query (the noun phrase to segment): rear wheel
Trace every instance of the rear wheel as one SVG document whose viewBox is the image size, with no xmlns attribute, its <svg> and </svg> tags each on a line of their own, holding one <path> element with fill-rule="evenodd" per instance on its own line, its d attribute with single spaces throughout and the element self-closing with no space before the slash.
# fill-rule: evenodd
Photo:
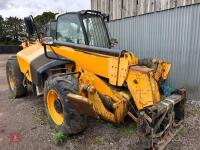
<svg viewBox="0 0 200 150">
<path fill-rule="evenodd" d="M 79 113 L 73 106 L 69 101 L 66 96 L 69 93 L 73 93 L 77 94 L 79 90 L 78 80 L 73 76 L 60 73 L 61 74 L 56 74 L 48 78 L 49 79 L 45 82 L 44 95 L 44 101 L 46 108 L 47 115 L 57 131 L 60 131 L 65 134 L 75 134 L 81 132 L 86 126 L 86 122 L 87 120 L 86 116 L 79 114 Z"/>
<path fill-rule="evenodd" d="M 7 61 L 6 68 L 7 81 L 8 81 L 9 88 L 12 93 L 14 97 L 14 98 L 21 97 L 25 96 L 27 92 L 27 88 L 23 86 L 23 82 L 24 76 L 20 70 L 19 65 L 16 59 L 11 59 Z"/>
</svg>

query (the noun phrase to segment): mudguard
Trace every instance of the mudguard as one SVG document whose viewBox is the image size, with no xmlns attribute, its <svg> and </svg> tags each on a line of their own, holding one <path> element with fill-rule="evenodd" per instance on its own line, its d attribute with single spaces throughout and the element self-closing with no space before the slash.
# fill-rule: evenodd
<svg viewBox="0 0 200 150">
<path fill-rule="evenodd" d="M 17 53 L 17 58 L 20 68 L 21 72 L 25 75 L 27 80 L 34 84 L 39 86 L 43 85 L 44 81 L 43 80 L 43 73 L 49 69 L 56 67 L 60 67 L 66 64 L 72 64 L 73 62 L 69 60 L 62 61 L 60 60 L 56 60 L 50 59 L 45 56 L 44 50 L 41 44 L 40 43 L 36 43 L 28 47 Z M 54 57 L 55 57 L 54 53 L 52 51 L 48 51 L 48 55 Z"/>
</svg>

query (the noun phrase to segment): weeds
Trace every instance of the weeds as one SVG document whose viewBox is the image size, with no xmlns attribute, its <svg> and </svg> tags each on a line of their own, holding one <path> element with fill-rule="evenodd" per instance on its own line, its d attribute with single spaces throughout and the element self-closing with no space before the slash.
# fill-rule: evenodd
<svg viewBox="0 0 200 150">
<path fill-rule="evenodd" d="M 134 133 L 136 130 L 136 126 L 132 123 L 130 124 L 129 124 L 121 129 L 120 131 L 120 135 L 124 138 L 127 138 L 134 134 Z"/>
<path fill-rule="evenodd" d="M 13 100 L 15 97 L 13 92 L 9 92 L 8 99 L 9 100 Z"/>
<path fill-rule="evenodd" d="M 53 138 L 53 142 L 54 141 L 56 145 L 60 145 L 64 142 L 65 138 L 64 134 L 60 132 L 54 132 L 56 133 L 52 133 Z"/>
<path fill-rule="evenodd" d="M 41 118 L 42 124 L 46 125 L 50 123 L 50 121 L 48 117 L 46 116 L 44 116 Z"/>
<path fill-rule="evenodd" d="M 49 124 L 50 128 L 53 129 L 54 129 L 54 127 L 49 118 L 47 117 L 49 116 L 44 115 L 41 119 L 42 124 L 45 125 Z"/>
<path fill-rule="evenodd" d="M 103 137 L 97 137 L 95 140 L 95 144 L 96 144 L 100 145 L 104 143 L 104 141 Z"/>
<path fill-rule="evenodd" d="M 187 133 L 187 129 L 186 128 L 182 128 L 177 134 L 179 136 L 185 136 Z"/>
<path fill-rule="evenodd" d="M 192 111 L 194 115 L 200 115 L 200 109 L 195 107 L 193 107 Z"/>
<path fill-rule="evenodd" d="M 126 122 L 123 128 L 121 125 L 117 124 L 113 124 L 109 123 L 108 126 L 110 128 L 116 129 L 119 130 L 120 137 L 121 135 L 123 138 L 127 138 L 134 134 L 135 130 L 136 132 L 136 128 L 135 124 L 134 124 L 131 122 Z"/>
<path fill-rule="evenodd" d="M 34 110 L 34 112 L 32 112 L 33 118 L 37 119 L 37 114 Z"/>
<path fill-rule="evenodd" d="M 117 124 L 108 123 L 108 127 L 110 128 L 114 128 L 115 129 L 120 128 L 120 126 L 121 125 Z"/>
</svg>

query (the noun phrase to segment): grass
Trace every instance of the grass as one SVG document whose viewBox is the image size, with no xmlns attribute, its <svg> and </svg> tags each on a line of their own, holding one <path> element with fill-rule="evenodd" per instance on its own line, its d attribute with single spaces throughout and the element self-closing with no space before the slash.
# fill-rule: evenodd
<svg viewBox="0 0 200 150">
<path fill-rule="evenodd" d="M 118 124 L 108 123 L 108 127 L 111 128 L 115 129 L 120 128 L 120 125 Z"/>
<path fill-rule="evenodd" d="M 41 118 L 42 124 L 46 125 L 50 123 L 50 120 L 49 119 L 46 115 Z"/>
<path fill-rule="evenodd" d="M 37 118 L 37 113 L 34 111 L 32 112 L 33 118 L 37 119 L 38 117 Z"/>
<path fill-rule="evenodd" d="M 121 137 L 126 138 L 127 138 L 134 134 L 136 130 L 136 125 L 132 122 L 125 122 L 125 125 L 124 126 L 117 124 L 113 124 L 109 123 L 108 126 L 110 128 L 116 129 L 119 130 L 119 133 Z"/>
<path fill-rule="evenodd" d="M 62 145 L 66 137 L 62 132 L 58 132 L 54 130 L 53 130 L 54 132 L 53 134 L 52 132 L 52 136 L 53 142 L 57 145 Z M 54 127 L 52 123 L 48 117 L 48 116 L 44 114 L 44 115 L 41 116 L 43 117 L 39 117 L 37 113 L 35 111 L 33 112 L 32 113 L 33 117 L 37 119 L 37 118 L 41 118 L 40 119 L 42 125 L 48 125 L 48 123 L 51 129 L 54 129 Z"/>
<path fill-rule="evenodd" d="M 195 107 L 193 107 L 192 110 L 193 114 L 196 115 L 200 115 L 200 109 L 199 109 Z"/>
<path fill-rule="evenodd" d="M 98 137 L 96 138 L 95 139 L 95 144 L 102 145 L 104 142 L 104 138 L 102 137 Z"/>
<path fill-rule="evenodd" d="M 14 93 L 13 92 L 9 92 L 8 99 L 8 100 L 12 100 L 16 97 L 14 97 Z"/>
<path fill-rule="evenodd" d="M 63 133 L 59 132 L 54 132 L 56 133 L 52 133 L 53 140 L 57 146 L 58 145 L 59 145 L 63 143 L 65 139 L 65 135 Z"/>
<path fill-rule="evenodd" d="M 135 124 L 131 123 L 127 124 L 129 125 L 125 125 L 125 127 L 124 127 L 120 130 L 120 134 L 123 138 L 127 138 L 134 134 L 136 130 L 136 128 Z"/>
<path fill-rule="evenodd" d="M 50 128 L 53 129 L 54 129 L 54 127 L 47 115 L 43 114 L 45 115 L 41 115 L 37 114 L 34 110 L 32 113 L 34 119 L 39 119 L 40 120 L 42 125 L 48 125 L 49 123 Z"/>
<path fill-rule="evenodd" d="M 41 123 L 41 125 L 49 125 L 51 129 L 54 129 L 54 127 L 50 120 L 46 114 L 40 112 L 40 114 L 38 111 L 38 113 L 35 111 L 33 111 L 32 114 L 33 118 L 39 120 Z"/>
<path fill-rule="evenodd" d="M 44 115 L 41 119 L 42 124 L 45 125 L 49 124 L 50 128 L 53 129 L 54 129 L 54 127 L 49 118 L 47 117 L 49 116 Z"/>
<path fill-rule="evenodd" d="M 187 129 L 183 127 L 177 134 L 179 136 L 184 136 L 188 133 Z"/>
</svg>

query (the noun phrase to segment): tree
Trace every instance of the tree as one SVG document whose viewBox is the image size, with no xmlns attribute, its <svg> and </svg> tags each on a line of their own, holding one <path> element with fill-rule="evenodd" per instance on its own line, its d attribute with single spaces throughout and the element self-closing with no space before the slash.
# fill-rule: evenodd
<svg viewBox="0 0 200 150">
<path fill-rule="evenodd" d="M 4 24 L 4 20 L 2 16 L 0 14 L 0 37 L 1 39 L 4 35 L 3 31 L 4 32 L 3 26 Z"/>
<path fill-rule="evenodd" d="M 20 40 L 21 38 L 25 36 L 25 31 L 26 29 L 24 25 L 24 21 L 23 20 L 16 17 L 9 17 L 5 19 L 0 15 L 0 44 L 7 45 L 17 45 L 21 43 Z M 41 15 L 36 16 L 34 19 L 36 26 L 39 32 L 40 31 L 41 31 L 43 25 L 47 24 L 50 20 L 55 19 L 55 17 L 56 13 L 50 12 L 43 12 L 43 14 Z"/>
<path fill-rule="evenodd" d="M 43 12 L 43 14 L 41 15 L 36 16 L 34 19 L 36 26 L 39 32 L 40 30 L 41 32 L 42 27 L 46 24 L 51 20 L 55 19 L 56 13 L 50 12 Z"/>
<path fill-rule="evenodd" d="M 23 20 L 16 17 L 10 17 L 5 19 L 4 20 L 2 16 L 0 16 L 0 44 L 7 45 L 14 45 L 18 44 L 17 45 L 21 43 L 20 41 L 20 37 L 21 37 L 24 30 Z"/>
<path fill-rule="evenodd" d="M 15 40 L 19 40 L 19 38 L 22 34 L 24 28 L 23 21 L 23 20 L 16 17 L 8 17 L 10 18 L 6 18 L 4 26 L 6 27 L 4 28 L 6 32 L 7 37 L 10 37 Z"/>
</svg>

